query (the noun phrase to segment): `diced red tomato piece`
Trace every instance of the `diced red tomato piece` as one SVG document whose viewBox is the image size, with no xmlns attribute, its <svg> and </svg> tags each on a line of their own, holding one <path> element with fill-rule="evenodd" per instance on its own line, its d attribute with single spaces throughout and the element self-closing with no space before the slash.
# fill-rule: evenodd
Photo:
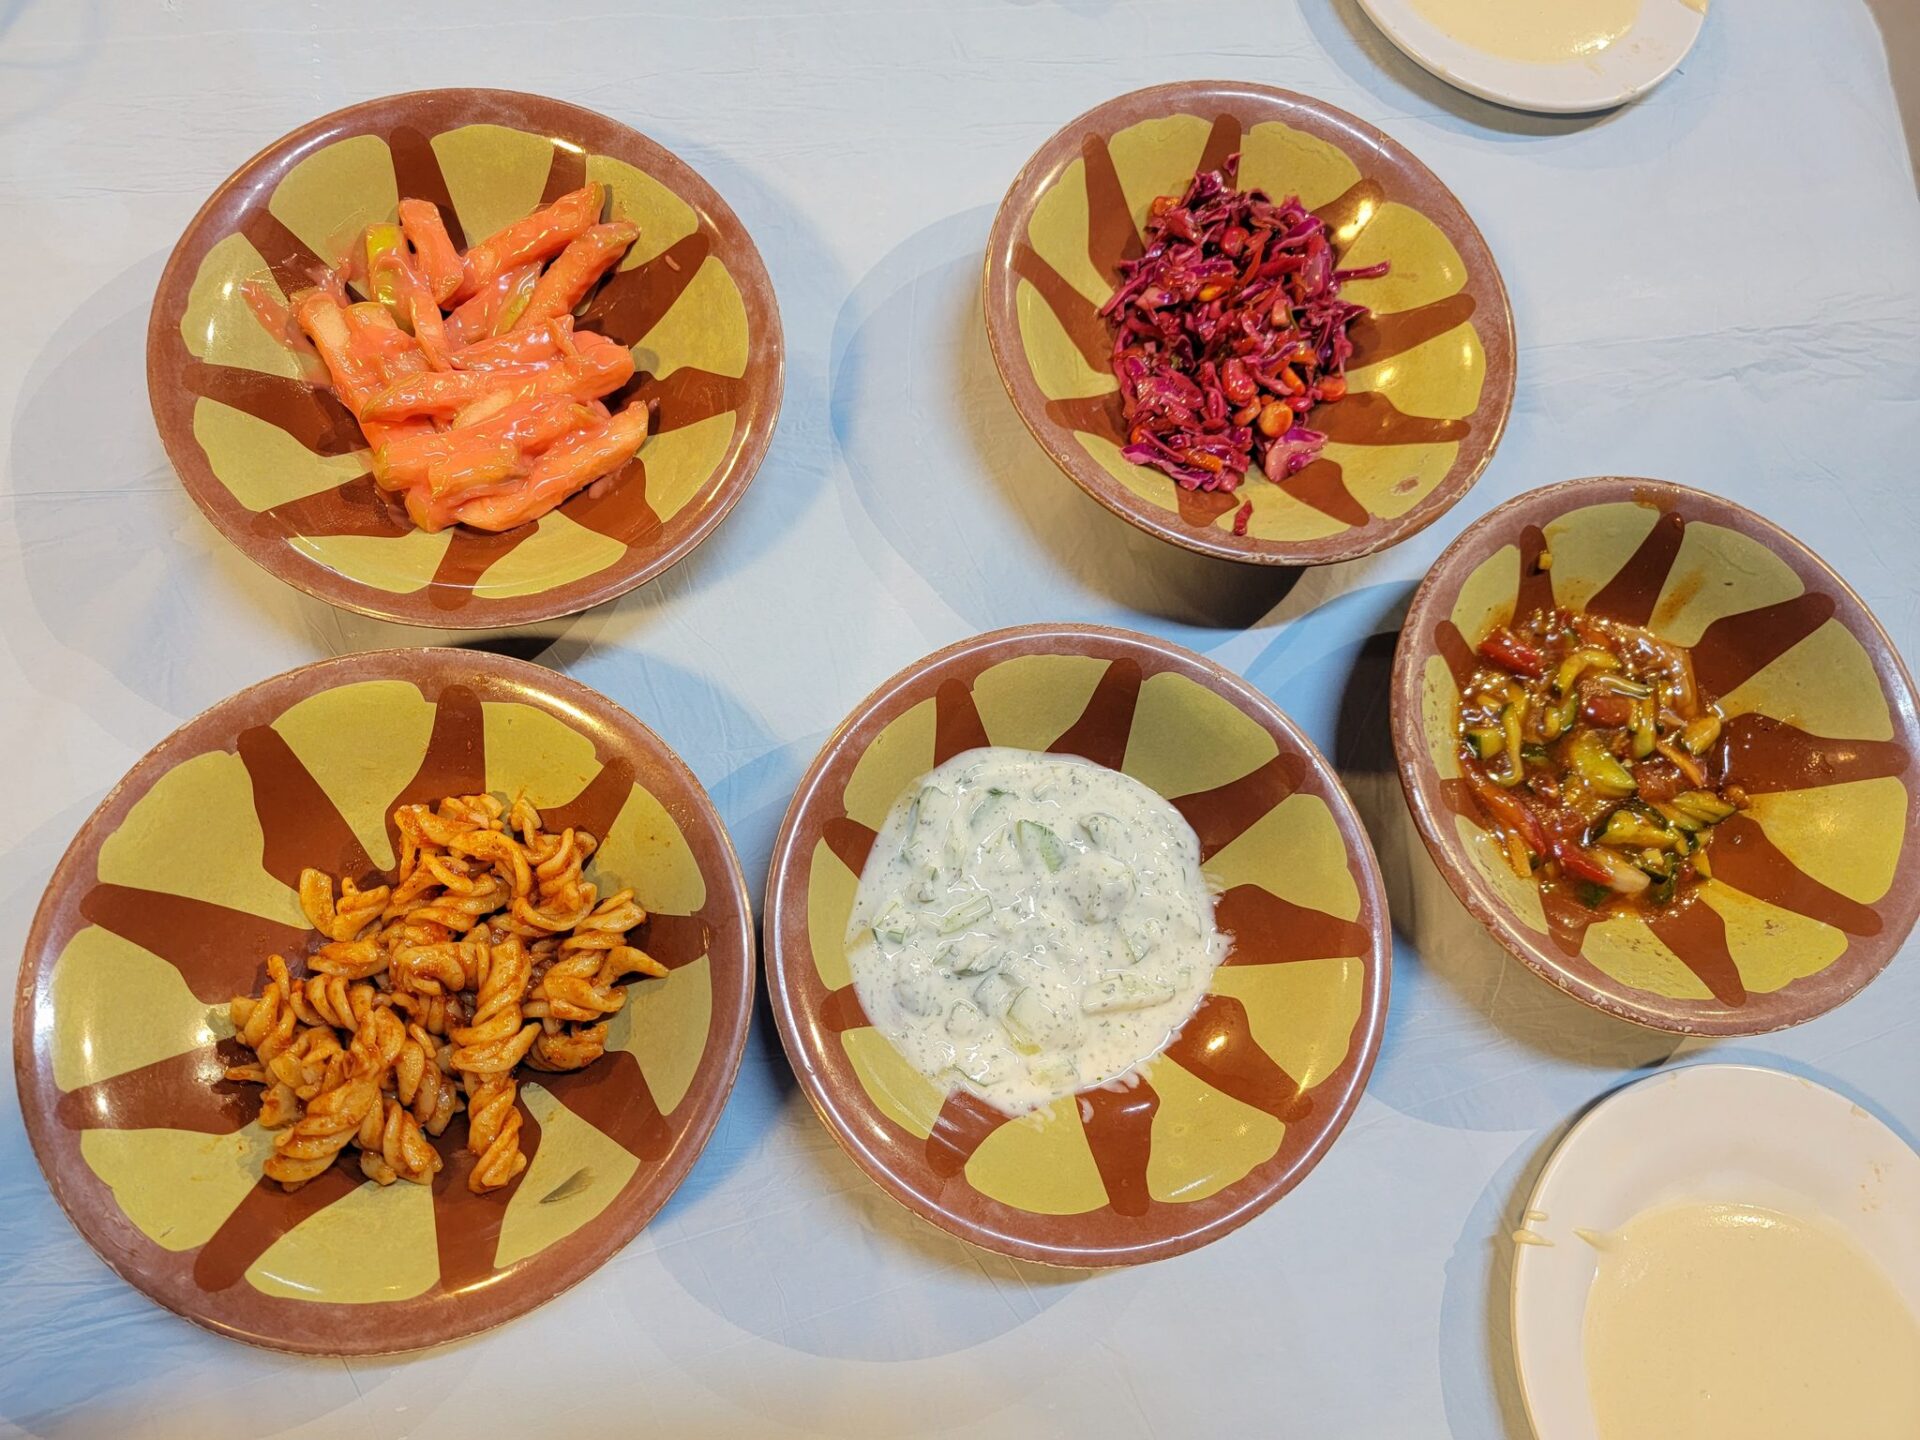
<svg viewBox="0 0 1920 1440">
<path fill-rule="evenodd" d="M 1514 635 L 1510 630 L 1503 627 L 1494 630 L 1480 643 L 1479 652 L 1483 657 L 1511 673 L 1534 677 L 1543 676 L 1546 666 L 1545 656 L 1538 648 Z"/>
<path fill-rule="evenodd" d="M 1639 797 L 1651 804 L 1665 803 L 1688 787 L 1687 780 L 1678 767 L 1664 758 L 1638 761 L 1631 767 Z"/>
<path fill-rule="evenodd" d="M 1612 872 L 1589 855 L 1584 847 L 1570 840 L 1556 841 L 1552 854 L 1567 873 L 1575 878 L 1596 884 L 1610 886 L 1613 879 Z"/>
<path fill-rule="evenodd" d="M 1545 829 L 1536 815 L 1518 796 L 1492 782 L 1470 765 L 1465 772 L 1474 794 L 1493 821 L 1518 835 L 1531 850 L 1543 856 L 1553 852 Z"/>
<path fill-rule="evenodd" d="M 1583 687 L 1580 709 L 1581 715 L 1592 724 L 1604 727 L 1618 727 L 1630 724 L 1633 718 L 1633 702 L 1625 695 L 1591 686 Z"/>
</svg>

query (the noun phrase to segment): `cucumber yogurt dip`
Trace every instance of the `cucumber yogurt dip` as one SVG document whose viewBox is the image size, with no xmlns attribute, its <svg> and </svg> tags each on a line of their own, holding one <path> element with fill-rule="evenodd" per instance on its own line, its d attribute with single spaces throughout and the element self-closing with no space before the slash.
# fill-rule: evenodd
<svg viewBox="0 0 1920 1440">
<path fill-rule="evenodd" d="M 1196 1008 L 1229 945 L 1217 928 L 1195 831 L 1167 800 L 1126 775 L 1082 759 L 988 746 L 958 754 L 908 788 L 881 827 L 859 881 L 847 943 L 856 992 L 868 1017 L 913 1066 L 948 1091 L 963 1087 L 1010 1114 L 1020 1114 L 1124 1075 L 1165 1048 Z"/>
</svg>

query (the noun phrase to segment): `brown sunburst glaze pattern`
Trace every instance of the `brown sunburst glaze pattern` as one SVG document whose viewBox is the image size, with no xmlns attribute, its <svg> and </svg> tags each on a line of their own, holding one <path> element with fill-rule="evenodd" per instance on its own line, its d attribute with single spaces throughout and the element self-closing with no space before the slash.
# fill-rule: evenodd
<svg viewBox="0 0 1920 1440">
<path fill-rule="evenodd" d="M 1395 142 L 1350 115 L 1302 96 L 1250 85 L 1192 81 L 1124 95 L 1071 122 L 1030 161 L 1004 199 L 989 244 L 985 287 L 988 332 L 996 362 L 1018 412 L 1053 460 L 1102 504 L 1147 531 L 1205 553 L 1263 563 L 1316 565 L 1372 552 L 1423 528 L 1462 496 L 1490 458 L 1511 405 L 1515 368 L 1511 319 L 1502 282 L 1478 232 L 1443 183 Z M 1402 410 L 1395 396 L 1434 397 L 1404 374 L 1317 409 L 1308 420 L 1338 448 L 1279 485 L 1287 500 L 1320 518 L 1290 532 L 1285 518 L 1265 519 L 1260 484 L 1235 493 L 1189 491 L 1153 482 L 1158 499 L 1122 482 L 1075 437 L 1125 444 L 1118 393 L 1050 395 L 1021 310 L 1021 286 L 1029 286 L 1088 373 L 1108 375 L 1113 341 L 1088 288 L 1078 252 L 1044 257 L 1033 239 L 1034 224 L 1056 187 L 1085 186 L 1084 259 L 1091 275 L 1111 283 L 1120 262 L 1142 253 L 1136 212 L 1141 198 L 1124 181 L 1114 155 L 1118 145 L 1171 116 L 1195 120 L 1181 138 L 1191 172 L 1216 168 L 1244 145 L 1254 127 L 1280 123 L 1300 141 L 1330 148 L 1350 173 L 1334 194 L 1306 196 L 1347 255 L 1386 205 L 1395 204 L 1426 215 L 1453 246 L 1466 273 L 1458 289 L 1423 303 L 1378 312 L 1354 326 L 1352 372 L 1398 360 L 1403 371 L 1461 365 L 1460 354 L 1414 354 L 1437 337 L 1471 332 L 1483 355 L 1484 382 L 1456 414 L 1430 415 Z M 1401 503 L 1415 479 L 1357 487 L 1336 454 L 1363 454 L 1390 469 L 1409 446 L 1457 446 L 1450 463 L 1411 504 Z M 1220 522 L 1250 497 L 1257 503 L 1252 533 L 1236 537 Z M 1404 254 L 1402 268 L 1429 263 L 1423 254 Z"/>
<path fill-rule="evenodd" d="M 1408 799 L 1436 864 L 1467 905 L 1520 960 L 1581 1000 L 1640 1023 L 1688 1034 L 1754 1034 L 1807 1020 L 1853 995 L 1893 958 L 1920 908 L 1920 798 L 1912 781 L 1916 731 L 1913 684 L 1884 633 L 1858 599 L 1820 560 L 1768 522 L 1721 498 L 1655 481 L 1608 478 L 1569 482 L 1525 494 L 1478 521 L 1443 555 L 1417 593 L 1395 658 L 1394 738 Z M 1474 851 L 1486 822 L 1452 765 L 1452 701 L 1475 665 L 1473 646 L 1493 623 L 1560 603 L 1648 627 L 1690 648 L 1701 689 L 1727 706 L 1728 780 L 1756 798 L 1755 808 L 1726 822 L 1711 852 L 1713 876 L 1695 897 L 1645 922 L 1601 919 L 1576 901 L 1503 878 Z"/>
<path fill-rule="evenodd" d="M 727 205 L 687 166 L 645 138 L 602 116 L 560 102 L 502 91 L 444 90 L 389 97 L 326 116 L 270 147 L 224 184 L 188 228 L 162 278 L 149 332 L 148 369 L 153 410 L 170 457 L 195 500 L 227 537 L 273 574 L 324 600 L 383 618 L 441 627 L 501 627 L 569 614 L 629 590 L 674 563 L 710 531 L 745 490 L 769 443 L 782 389 L 782 338 L 770 282 L 753 244 Z M 649 499 L 648 447 L 610 484 L 573 497 L 556 512 L 625 552 L 554 564 L 548 584 L 536 573 L 504 594 L 481 593 L 485 577 L 536 534 L 533 523 L 496 535 L 457 526 L 436 563 L 409 588 L 374 584 L 318 554 L 315 544 L 334 537 L 402 541 L 414 533 L 404 509 L 362 472 L 317 492 L 251 512 L 223 483 L 195 432 L 197 402 L 209 398 L 272 426 L 318 457 L 352 456 L 364 443 L 352 418 L 327 390 L 306 380 L 198 359 L 184 342 L 182 324 L 203 260 L 228 235 L 244 235 L 284 293 L 307 287 L 341 257 L 317 252 L 267 207 L 288 172 L 320 148 L 368 135 L 386 142 L 397 194 L 437 202 L 457 245 L 466 239 L 435 137 L 482 124 L 553 141 L 541 199 L 550 200 L 585 183 L 589 153 L 627 163 L 664 185 L 692 208 L 696 228 L 651 259 L 615 273 L 592 295 L 578 323 L 631 347 L 645 338 L 688 292 L 710 256 L 724 266 L 746 311 L 747 357 L 743 373 L 729 376 L 685 364 L 660 377 L 643 368 L 616 400 L 643 399 L 652 405 L 655 438 L 731 413 L 732 433 L 705 479 L 663 519 Z"/>
<path fill-rule="evenodd" d="M 179 731 L 143 760 L 82 830 L 56 873 L 31 934 L 15 1014 L 16 1076 L 34 1148 L 63 1207 L 108 1262 L 153 1298 L 204 1325 L 252 1342 L 321 1353 L 372 1353 L 418 1347 L 480 1330 L 541 1303 L 590 1272 L 643 1226 L 684 1176 L 714 1126 L 742 1055 L 754 977 L 751 918 L 742 878 L 720 821 L 690 773 L 653 734 L 595 693 L 527 663 L 467 652 L 432 650 L 356 656 L 310 666 L 244 691 Z M 111 1015 L 61 1015 L 61 1005 L 80 1003 L 56 976 L 76 935 L 92 927 L 168 966 L 215 1026 L 231 996 L 258 988 L 269 952 L 285 954 L 298 971 L 315 938 L 303 926 L 163 890 L 97 880 L 102 854 L 131 814 L 182 764 L 237 756 L 261 843 L 253 864 L 288 889 L 307 865 L 372 883 L 381 873 L 330 790 L 276 721 L 309 699 L 398 680 L 430 710 L 415 768 L 378 796 L 356 796 L 353 813 L 386 818 L 401 803 L 498 788 L 505 766 L 543 805 L 548 823 L 618 837 L 622 813 L 642 795 L 658 803 L 673 828 L 656 845 L 696 875 L 701 900 L 688 914 L 654 912 L 636 940 L 675 974 L 696 964 L 711 992 L 691 1009 L 710 1018 L 694 1067 L 663 1111 L 635 1052 L 618 1048 L 579 1073 L 529 1075 L 560 1107 L 637 1162 L 624 1180 L 578 1170 L 567 1186 L 606 1188 L 591 1217 L 527 1255 L 496 1265 L 506 1215 L 537 1168 L 544 1134 L 536 1114 L 519 1101 L 529 1171 L 507 1188 L 479 1197 L 468 1192 L 464 1114 L 436 1144 L 446 1164 L 430 1188 L 437 1273 L 421 1294 L 377 1303 L 337 1303 L 262 1293 L 248 1273 L 274 1243 L 364 1187 L 359 1170 L 338 1164 L 294 1194 L 262 1179 L 209 1219 L 205 1242 L 182 1249 L 160 1243 L 123 1205 L 82 1144 L 91 1132 L 178 1132 L 231 1137 L 255 1120 L 259 1090 L 220 1078 L 242 1056 L 235 1041 L 219 1038 L 63 1091 L 58 1081 L 63 1024 L 111 1028 Z M 528 718 L 552 728 L 530 747 L 524 736 Z M 406 1203 L 405 1186 L 379 1193 L 382 1202 Z M 503 726 L 490 756 L 489 713 Z M 645 877 L 622 875 L 646 897 Z"/>
<path fill-rule="evenodd" d="M 769 982 L 783 1037 L 804 1087 L 841 1143 L 875 1181 L 916 1212 L 969 1241 L 1027 1259 L 1070 1265 L 1121 1265 L 1179 1253 L 1224 1234 L 1274 1202 L 1313 1168 L 1358 1102 L 1381 1035 L 1390 960 L 1385 905 L 1372 852 L 1348 800 L 1327 762 L 1267 699 L 1200 657 L 1149 637 L 1090 627 L 1038 626 L 979 636 L 926 659 L 868 697 L 813 765 L 775 846 L 768 901 Z M 964 1090 L 945 1095 L 908 1080 L 926 1108 L 916 1122 L 854 1056 L 882 1046 L 850 981 L 828 983 L 845 958 L 821 911 L 834 884 L 819 872 L 829 862 L 845 880 L 858 875 L 876 836 L 872 824 L 913 776 L 967 749 L 995 742 L 1076 755 L 1157 782 L 1196 828 L 1206 867 L 1228 866 L 1216 914 L 1234 943 L 1222 972 L 1261 980 L 1252 990 L 1220 979 L 1168 1051 L 1121 1084 L 1085 1091 L 1039 1119 L 1012 1119 Z M 1291 858 L 1333 879 L 1288 899 L 1260 833 L 1302 806 L 1319 824 Z M 1264 984 L 1315 971 L 1333 981 L 1326 993 L 1290 990 L 1289 1039 L 1278 1042 Z M 989 1146 L 1042 1146 L 1005 1187 L 979 1163 Z M 1080 1175 L 1072 1196 L 1024 1183 L 1055 1161 Z M 1237 741 L 1213 729 L 1223 711 L 1238 711 Z M 1182 742 L 1199 746 L 1190 770 L 1167 758 Z M 1217 1136 L 1207 1125 L 1228 1110 L 1244 1118 Z M 1027 704 L 1049 707 L 1055 722 L 1036 729 Z M 1057 657 L 1064 668 L 1019 670 L 1037 657 Z M 1272 1138 L 1259 1150 L 1241 1148 L 1254 1129 Z M 1340 906 L 1345 896 L 1351 915 L 1330 914 L 1307 899 Z"/>
</svg>

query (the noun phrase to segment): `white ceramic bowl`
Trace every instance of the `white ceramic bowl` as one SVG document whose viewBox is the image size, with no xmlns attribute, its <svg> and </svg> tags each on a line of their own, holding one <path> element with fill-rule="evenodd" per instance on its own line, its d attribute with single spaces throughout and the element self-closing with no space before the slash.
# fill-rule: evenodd
<svg viewBox="0 0 1920 1440">
<path fill-rule="evenodd" d="M 1672 73 L 1692 47 L 1705 22 L 1708 0 L 1643 0 L 1639 16 L 1625 35 L 1592 58 L 1555 64 L 1510 60 L 1471 46 L 1438 27 L 1417 9 L 1414 0 L 1358 0 L 1364 12 L 1398 48 L 1434 75 L 1469 93 L 1511 107 L 1545 113 L 1585 113 L 1613 108 L 1637 98 Z"/>
<path fill-rule="evenodd" d="M 1666 1072 L 1613 1093 L 1577 1122 L 1550 1159 L 1531 1198 L 1513 1269 L 1512 1326 L 1517 1368 L 1527 1409 L 1538 1440 L 1596 1440 L 1583 1351 L 1584 1314 L 1599 1255 L 1576 1231 L 1612 1231 L 1649 1207 L 1686 1200 L 1745 1203 L 1828 1220 L 1842 1229 L 1880 1266 L 1909 1307 L 1920 1315 L 1920 1157 L 1888 1126 L 1848 1098 L 1795 1075 L 1746 1065 L 1693 1065 Z"/>
</svg>

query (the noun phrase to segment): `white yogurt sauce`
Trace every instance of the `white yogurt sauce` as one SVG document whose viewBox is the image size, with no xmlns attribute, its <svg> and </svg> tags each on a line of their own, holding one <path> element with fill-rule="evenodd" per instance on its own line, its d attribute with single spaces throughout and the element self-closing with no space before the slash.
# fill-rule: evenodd
<svg viewBox="0 0 1920 1440">
<path fill-rule="evenodd" d="M 1016 1115 L 1121 1076 L 1165 1048 L 1198 1004 L 1229 943 L 1216 927 L 1196 834 L 1172 804 L 1130 777 L 1081 759 L 990 746 L 959 754 L 909 787 L 881 827 L 859 882 L 847 940 L 855 988 L 867 1016 L 914 1066 L 948 1091 L 963 1086 Z"/>
</svg>

